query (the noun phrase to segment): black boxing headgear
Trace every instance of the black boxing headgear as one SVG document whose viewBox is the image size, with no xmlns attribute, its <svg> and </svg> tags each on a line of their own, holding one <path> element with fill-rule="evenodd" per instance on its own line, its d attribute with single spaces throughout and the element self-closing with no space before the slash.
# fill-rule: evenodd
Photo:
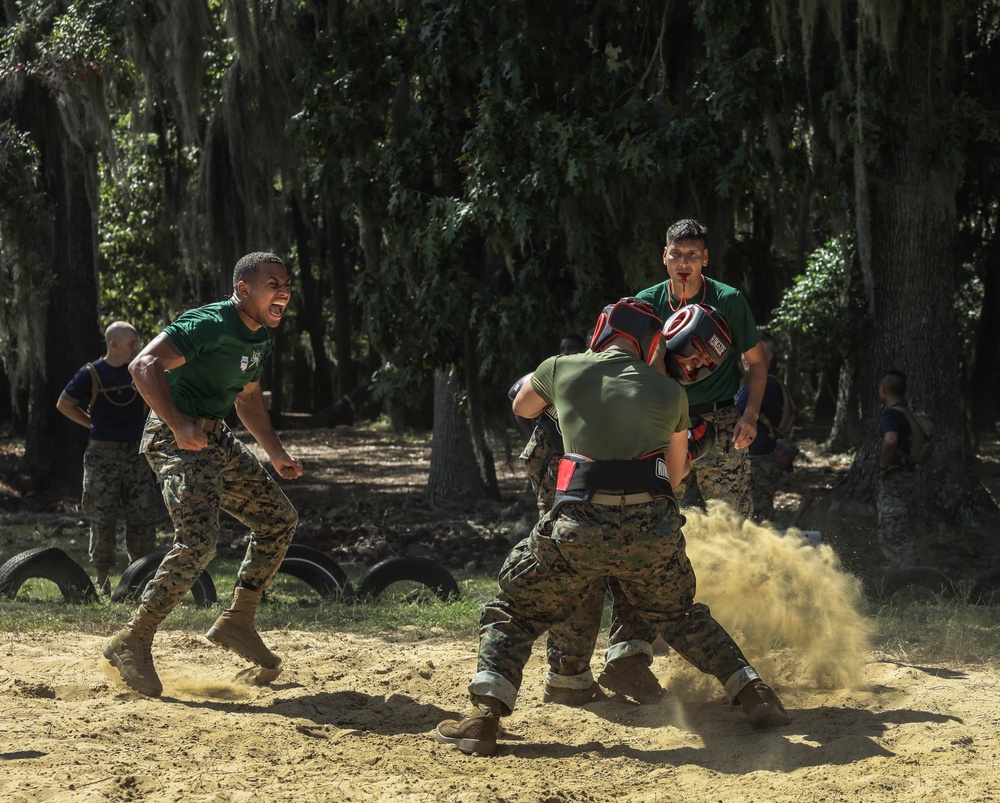
<svg viewBox="0 0 1000 803">
<path fill-rule="evenodd" d="M 708 305 L 692 304 L 683 307 L 671 316 L 663 326 L 663 335 L 668 352 L 665 362 L 668 373 L 681 384 L 693 384 L 712 374 L 725 359 L 732 348 L 732 340 L 728 324 L 719 310 Z M 686 371 L 677 358 L 693 357 L 700 353 L 706 358 L 706 363 L 690 372 Z"/>
<path fill-rule="evenodd" d="M 610 340 L 615 337 L 623 337 L 634 343 L 638 350 L 640 356 L 647 364 L 651 362 L 657 346 L 663 336 L 661 319 L 657 315 L 654 307 L 650 304 L 632 297 L 626 297 L 613 304 L 606 306 L 597 321 L 588 347 L 593 351 L 598 351 Z"/>
</svg>

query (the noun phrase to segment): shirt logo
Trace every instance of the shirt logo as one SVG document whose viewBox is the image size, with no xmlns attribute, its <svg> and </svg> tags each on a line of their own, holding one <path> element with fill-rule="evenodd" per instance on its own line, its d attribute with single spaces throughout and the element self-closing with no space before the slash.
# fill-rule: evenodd
<svg viewBox="0 0 1000 803">
<path fill-rule="evenodd" d="M 259 350 L 255 350 L 250 357 L 242 355 L 240 365 L 241 371 L 244 372 L 259 366 L 261 362 L 261 353 Z"/>
</svg>

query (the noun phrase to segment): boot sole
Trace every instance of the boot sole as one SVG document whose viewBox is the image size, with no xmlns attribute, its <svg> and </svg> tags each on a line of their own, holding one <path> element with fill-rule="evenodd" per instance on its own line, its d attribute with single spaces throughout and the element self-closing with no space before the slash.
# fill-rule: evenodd
<svg viewBox="0 0 1000 803">
<path fill-rule="evenodd" d="M 469 753 L 484 756 L 490 756 L 494 755 L 497 749 L 497 743 L 494 741 L 485 741 L 477 739 L 448 737 L 442 734 L 439 725 L 435 730 L 435 734 L 438 741 L 445 744 L 452 744 L 458 747 L 458 749 L 464 753 Z"/>
<path fill-rule="evenodd" d="M 131 681 L 126 671 L 124 663 L 114 650 L 109 646 L 105 646 L 103 653 L 104 656 L 118 672 L 123 683 L 130 688 L 142 694 L 152 697 L 159 697 L 162 693 L 162 684 L 159 688 L 155 687 L 144 687 Z"/>
<path fill-rule="evenodd" d="M 543 691 L 543 703 L 550 704 L 557 704 L 572 707 L 578 707 L 595 702 L 600 702 L 605 700 L 605 696 L 599 688 L 587 699 L 571 699 L 553 694 L 547 690 Z"/>
<path fill-rule="evenodd" d="M 598 680 L 599 685 L 608 690 L 633 700 L 641 704 L 657 704 L 664 698 L 665 690 L 661 689 L 657 692 L 645 692 L 637 690 L 636 687 L 612 675 L 602 673 Z"/>
<path fill-rule="evenodd" d="M 214 644 L 226 650 L 234 653 L 270 672 L 275 673 L 271 680 L 275 678 L 281 667 L 281 660 L 279 657 L 276 665 L 270 665 L 259 660 L 253 655 L 243 650 L 242 643 L 227 636 L 225 632 L 212 627 L 206 634 L 206 638 Z"/>
</svg>

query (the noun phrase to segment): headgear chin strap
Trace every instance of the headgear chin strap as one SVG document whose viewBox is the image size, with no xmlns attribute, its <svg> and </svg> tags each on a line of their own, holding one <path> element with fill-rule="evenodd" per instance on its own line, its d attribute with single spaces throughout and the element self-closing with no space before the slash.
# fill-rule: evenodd
<svg viewBox="0 0 1000 803">
<path fill-rule="evenodd" d="M 597 321 L 588 347 L 593 351 L 598 351 L 610 340 L 615 337 L 623 337 L 635 344 L 640 356 L 647 364 L 651 363 L 658 344 L 663 336 L 661 319 L 657 315 L 654 307 L 650 304 L 632 297 L 626 297 L 613 304 L 606 306 Z"/>
<path fill-rule="evenodd" d="M 693 304 L 681 308 L 668 319 L 663 328 L 663 335 L 669 355 L 665 361 L 667 372 L 681 384 L 693 384 L 712 374 L 726 358 L 732 348 L 732 341 L 728 324 L 720 311 L 709 305 Z M 687 372 L 678 358 L 690 358 L 702 354 L 705 364 Z"/>
</svg>

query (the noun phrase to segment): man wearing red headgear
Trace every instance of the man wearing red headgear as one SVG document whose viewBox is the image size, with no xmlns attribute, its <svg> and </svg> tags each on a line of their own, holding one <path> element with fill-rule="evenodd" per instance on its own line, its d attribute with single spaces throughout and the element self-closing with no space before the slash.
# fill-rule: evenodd
<svg viewBox="0 0 1000 803">
<path fill-rule="evenodd" d="M 654 625 L 667 642 L 698 669 L 717 678 L 731 701 L 740 706 L 758 729 L 788 723 L 788 716 L 774 692 L 763 683 L 738 646 L 702 603 L 694 602 L 696 578 L 686 554 L 681 517 L 671 489 L 688 471 L 688 404 L 682 388 L 668 376 L 663 360 L 667 348 L 656 318 L 627 299 L 602 313 L 587 353 L 548 358 L 521 386 L 513 402 L 514 413 L 531 419 L 553 404 L 558 411 L 566 452 L 559 463 L 555 497 L 550 512 L 539 520 L 525 545 L 513 548 L 500 572 L 497 596 L 482 609 L 478 669 L 469 686 L 469 696 L 479 712 L 465 719 L 441 721 L 436 730 L 436 739 L 470 753 L 490 756 L 496 751 L 500 717 L 512 712 L 534 641 L 552 626 L 573 614 L 595 583 L 615 578 L 643 619 Z"/>
</svg>

